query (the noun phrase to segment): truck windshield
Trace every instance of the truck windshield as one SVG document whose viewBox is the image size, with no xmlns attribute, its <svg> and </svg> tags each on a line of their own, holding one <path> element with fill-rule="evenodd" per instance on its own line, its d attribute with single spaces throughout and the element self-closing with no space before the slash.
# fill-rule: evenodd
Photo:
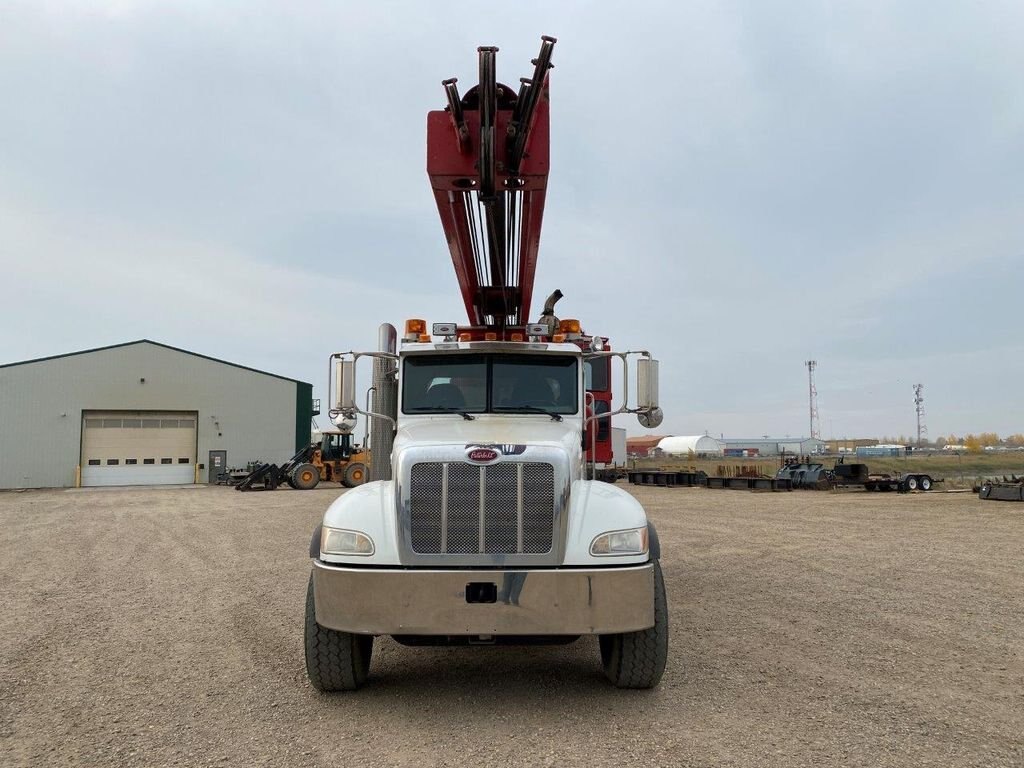
<svg viewBox="0 0 1024 768">
<path fill-rule="evenodd" d="M 402 408 L 404 413 L 498 413 L 517 412 L 526 413 L 573 414 L 578 412 L 578 360 L 571 356 L 513 354 L 412 355 L 404 360 L 402 383 Z"/>
</svg>

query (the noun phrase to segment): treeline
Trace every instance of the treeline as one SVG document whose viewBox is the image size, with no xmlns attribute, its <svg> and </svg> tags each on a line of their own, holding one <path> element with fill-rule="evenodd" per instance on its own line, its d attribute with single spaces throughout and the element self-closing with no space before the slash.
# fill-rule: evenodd
<svg viewBox="0 0 1024 768">
<path fill-rule="evenodd" d="M 926 442 L 924 445 L 941 449 L 947 445 L 962 445 L 967 451 L 981 451 L 988 447 L 1004 447 L 1013 448 L 1024 447 L 1024 434 L 1017 433 L 1001 438 L 997 433 L 984 432 L 976 434 L 971 433 L 959 436 L 954 433 L 944 436 L 937 436 L 934 441 Z M 907 445 L 914 445 L 916 441 L 901 435 L 897 437 L 884 437 L 879 440 L 880 443 Z"/>
</svg>

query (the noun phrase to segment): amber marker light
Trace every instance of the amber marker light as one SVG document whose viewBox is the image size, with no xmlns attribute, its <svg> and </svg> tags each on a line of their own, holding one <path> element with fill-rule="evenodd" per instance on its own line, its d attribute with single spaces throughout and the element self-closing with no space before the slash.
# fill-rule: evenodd
<svg viewBox="0 0 1024 768">
<path fill-rule="evenodd" d="M 426 333 L 426 321 L 422 319 L 407 319 L 405 325 L 405 337 L 416 337 Z"/>
</svg>

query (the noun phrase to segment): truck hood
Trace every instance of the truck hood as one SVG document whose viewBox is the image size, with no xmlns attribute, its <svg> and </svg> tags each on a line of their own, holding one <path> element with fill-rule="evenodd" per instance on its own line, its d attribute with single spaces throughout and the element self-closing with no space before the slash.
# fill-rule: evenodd
<svg viewBox="0 0 1024 768">
<path fill-rule="evenodd" d="M 470 422 L 455 414 L 446 414 L 439 417 L 419 418 L 411 422 L 403 422 L 396 434 L 394 448 L 396 454 L 407 447 L 432 445 L 463 446 L 479 444 L 558 446 L 568 453 L 571 461 L 579 461 L 581 457 L 581 433 L 577 423 L 568 420 L 557 422 L 544 415 L 518 415 L 514 417 L 480 415 Z"/>
</svg>

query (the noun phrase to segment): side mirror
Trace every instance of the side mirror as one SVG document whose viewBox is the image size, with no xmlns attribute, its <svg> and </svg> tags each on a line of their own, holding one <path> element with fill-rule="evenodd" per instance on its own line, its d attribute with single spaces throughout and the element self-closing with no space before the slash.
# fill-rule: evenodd
<svg viewBox="0 0 1024 768">
<path fill-rule="evenodd" d="M 357 423 L 355 414 L 350 413 L 338 413 L 338 415 L 333 417 L 331 420 L 335 427 L 343 434 L 351 434 L 354 430 Z"/>
<path fill-rule="evenodd" d="M 639 423 L 646 428 L 652 429 L 658 427 L 663 422 L 663 413 L 659 406 L 659 360 L 644 357 L 637 360 L 637 407 L 641 410 L 637 415 Z"/>
<path fill-rule="evenodd" d="M 637 414 L 638 422 L 644 427 L 650 429 L 658 428 L 663 420 L 663 413 L 661 407 L 656 407 L 648 411 L 644 411 Z"/>
<path fill-rule="evenodd" d="M 343 412 L 350 412 L 356 409 L 355 394 L 355 360 L 350 360 L 341 359 L 336 361 L 336 370 L 334 400 L 336 409 Z"/>
<path fill-rule="evenodd" d="M 644 410 L 653 410 L 659 407 L 659 360 L 644 357 L 637 360 L 637 407 Z"/>
</svg>

